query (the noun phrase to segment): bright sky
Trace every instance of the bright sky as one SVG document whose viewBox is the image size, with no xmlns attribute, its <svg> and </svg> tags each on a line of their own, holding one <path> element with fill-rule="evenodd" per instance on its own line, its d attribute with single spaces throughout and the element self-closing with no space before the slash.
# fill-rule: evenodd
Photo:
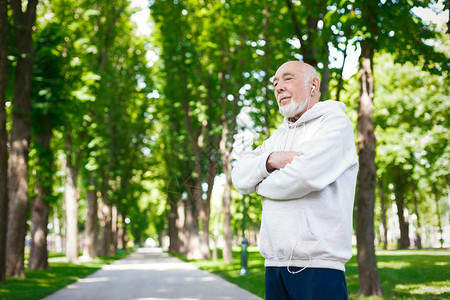
<svg viewBox="0 0 450 300">
<path fill-rule="evenodd" d="M 150 12 L 149 5 L 149 1 L 147 0 L 131 0 L 131 7 L 140 9 L 137 13 L 133 14 L 131 18 L 133 22 L 137 24 L 138 28 L 138 32 L 143 35 L 149 36 L 151 33 L 151 28 L 149 20 Z"/>
</svg>

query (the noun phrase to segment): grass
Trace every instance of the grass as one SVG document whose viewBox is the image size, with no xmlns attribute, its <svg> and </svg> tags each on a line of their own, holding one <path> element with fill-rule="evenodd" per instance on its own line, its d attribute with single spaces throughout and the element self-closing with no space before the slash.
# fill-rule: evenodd
<svg viewBox="0 0 450 300">
<path fill-rule="evenodd" d="M 356 257 L 352 258 L 346 265 L 346 275 L 350 299 L 372 300 L 387 299 L 450 299 L 450 250 L 431 249 L 427 250 L 377 250 L 378 267 L 384 293 L 384 297 L 356 297 L 359 287 Z M 40 299 L 100 269 L 103 265 L 111 263 L 128 254 L 123 254 L 116 257 L 100 258 L 77 265 L 61 261 L 60 256 L 51 254 L 50 263 L 51 271 L 42 271 L 26 270 L 26 278 L 17 278 L 7 277 L 7 283 L 0 283 L 0 300 L 21 299 L 27 300 Z M 231 282 L 263 298 L 264 294 L 264 261 L 255 247 L 249 247 L 248 265 L 250 274 L 246 276 L 239 276 L 240 268 L 240 248 L 233 248 L 233 263 L 224 265 L 222 258 L 216 261 L 208 260 L 190 260 L 190 262 L 205 270 L 218 275 Z M 179 256 L 182 260 L 189 261 Z"/>
<path fill-rule="evenodd" d="M 379 273 L 383 288 L 383 297 L 357 297 L 359 286 L 357 263 L 355 255 L 346 265 L 346 275 L 350 299 L 372 300 L 379 299 L 450 299 L 450 251 L 439 249 L 431 249 L 427 250 L 377 250 L 377 258 Z M 256 248 L 249 247 L 249 253 L 248 264 L 250 275 L 246 276 L 239 276 L 240 266 L 240 248 L 233 249 L 233 264 L 224 264 L 222 259 L 215 261 L 210 260 L 204 261 L 190 261 L 200 268 L 212 273 L 216 274 L 262 298 L 264 297 L 264 262 Z"/>
<path fill-rule="evenodd" d="M 34 300 L 41 299 L 74 282 L 91 274 L 100 269 L 103 265 L 112 263 L 116 260 L 124 257 L 129 254 L 124 253 L 113 257 L 100 257 L 88 262 L 83 262 L 79 264 L 64 262 L 62 254 L 50 254 L 49 262 L 51 270 L 47 271 L 33 270 L 25 269 L 26 278 L 7 277 L 6 283 L 0 283 L 0 300 L 14 300 L 18 299 L 25 300 Z"/>
</svg>

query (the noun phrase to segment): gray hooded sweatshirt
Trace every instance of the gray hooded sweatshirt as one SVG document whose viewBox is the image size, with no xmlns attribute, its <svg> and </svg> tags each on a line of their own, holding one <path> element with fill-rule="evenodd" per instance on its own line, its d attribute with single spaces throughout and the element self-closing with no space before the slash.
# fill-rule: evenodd
<svg viewBox="0 0 450 300">
<path fill-rule="evenodd" d="M 316 104 L 293 123 L 285 119 L 284 126 L 276 130 L 271 137 L 255 150 L 243 153 L 232 170 L 232 181 L 236 189 L 243 194 L 257 193 L 263 197 L 263 208 L 259 247 L 261 253 L 265 259 L 265 266 L 290 267 L 309 267 L 345 270 L 345 263 L 352 257 L 352 216 L 358 165 L 353 129 L 351 122 L 345 113 L 345 105 L 339 102 L 328 100 Z M 274 151 L 296 151 L 301 153 L 282 169 L 269 173 L 266 168 L 267 157 Z"/>
</svg>

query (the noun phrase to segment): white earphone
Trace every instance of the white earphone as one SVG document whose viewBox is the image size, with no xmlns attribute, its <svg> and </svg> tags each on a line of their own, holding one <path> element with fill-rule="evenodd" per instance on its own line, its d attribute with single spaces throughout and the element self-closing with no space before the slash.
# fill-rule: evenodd
<svg viewBox="0 0 450 300">
<path fill-rule="evenodd" d="M 311 93 L 312 92 L 317 88 L 313 85 L 311 89 Z"/>
</svg>

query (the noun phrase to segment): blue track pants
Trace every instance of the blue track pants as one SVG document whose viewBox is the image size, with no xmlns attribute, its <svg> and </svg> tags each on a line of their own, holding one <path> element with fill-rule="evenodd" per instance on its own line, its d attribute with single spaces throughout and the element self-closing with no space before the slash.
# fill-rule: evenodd
<svg viewBox="0 0 450 300">
<path fill-rule="evenodd" d="M 265 300 L 348 300 L 348 295 L 347 286 L 344 272 L 339 270 L 319 268 L 307 268 L 296 274 L 289 273 L 286 267 L 266 267 L 265 280 Z M 290 267 L 290 271 L 296 271 L 301 268 Z"/>
</svg>

